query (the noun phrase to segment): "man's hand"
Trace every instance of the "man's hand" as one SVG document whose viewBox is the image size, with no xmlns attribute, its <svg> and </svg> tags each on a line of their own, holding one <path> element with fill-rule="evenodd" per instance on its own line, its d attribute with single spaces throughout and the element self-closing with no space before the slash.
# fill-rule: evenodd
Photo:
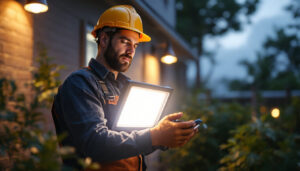
<svg viewBox="0 0 300 171">
<path fill-rule="evenodd" d="M 152 140 L 152 145 L 155 146 L 159 146 L 174 147 L 178 147 L 182 146 L 188 142 L 197 132 L 197 128 L 196 131 L 193 127 L 195 126 L 195 122 L 191 120 L 192 121 L 178 122 L 174 122 L 175 120 L 181 118 L 183 113 L 179 112 L 181 113 L 176 113 L 165 116 L 156 126 L 150 129 L 151 136 Z"/>
</svg>

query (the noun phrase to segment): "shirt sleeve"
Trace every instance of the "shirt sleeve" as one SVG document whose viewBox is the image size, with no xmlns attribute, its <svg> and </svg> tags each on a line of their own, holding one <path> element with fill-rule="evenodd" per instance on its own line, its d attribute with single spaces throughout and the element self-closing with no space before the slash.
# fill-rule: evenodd
<svg viewBox="0 0 300 171">
<path fill-rule="evenodd" d="M 80 75 L 71 75 L 65 82 L 60 90 L 59 94 L 61 105 L 60 103 L 61 112 L 70 136 L 77 151 L 85 157 L 91 157 L 95 161 L 99 162 L 112 161 L 130 157 L 140 154 L 147 154 L 153 152 L 155 148 L 153 148 L 149 129 L 134 131 L 130 133 L 124 132 L 120 132 L 109 130 L 107 126 L 102 103 L 101 103 L 99 90 L 94 80 Z"/>
</svg>

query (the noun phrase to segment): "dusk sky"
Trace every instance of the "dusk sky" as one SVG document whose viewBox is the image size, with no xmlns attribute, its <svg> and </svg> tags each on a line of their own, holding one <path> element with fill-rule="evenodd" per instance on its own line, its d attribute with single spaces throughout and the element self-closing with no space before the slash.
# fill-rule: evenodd
<svg viewBox="0 0 300 171">
<path fill-rule="evenodd" d="M 260 49 L 266 37 L 274 35 L 274 28 L 279 28 L 285 25 L 291 21 L 291 17 L 286 11 L 285 13 L 284 7 L 289 4 L 290 0 L 262 0 L 255 15 L 254 14 L 251 18 L 252 23 L 244 27 L 243 31 L 239 32 L 231 32 L 227 34 L 222 37 L 215 39 L 207 38 L 205 42 L 205 48 L 209 50 L 211 49 L 216 55 L 216 64 L 213 69 L 213 71 L 209 79 L 209 88 L 211 88 L 220 94 L 226 90 L 225 85 L 222 81 L 223 78 L 231 79 L 236 78 L 242 78 L 246 76 L 246 71 L 243 67 L 238 64 L 242 59 L 247 59 L 251 61 L 256 59 L 255 53 Z M 203 58 L 201 64 L 202 73 L 201 74 L 203 78 L 209 73 L 211 66 L 210 62 L 205 58 Z M 193 68 L 192 66 L 190 72 Z"/>
</svg>

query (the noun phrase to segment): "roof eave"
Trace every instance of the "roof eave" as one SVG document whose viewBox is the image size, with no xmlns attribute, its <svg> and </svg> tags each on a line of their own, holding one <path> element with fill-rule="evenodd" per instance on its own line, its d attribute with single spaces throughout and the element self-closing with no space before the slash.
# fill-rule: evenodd
<svg viewBox="0 0 300 171">
<path fill-rule="evenodd" d="M 186 57 L 193 60 L 197 59 L 197 49 L 195 48 L 191 48 L 191 47 L 178 33 L 174 28 L 167 23 L 151 8 L 145 3 L 142 1 L 131 1 L 134 5 L 136 8 L 143 9 L 139 12 L 144 16 L 151 20 L 152 20 L 152 22 L 156 24 L 156 26 L 160 27 L 163 32 L 171 41 L 174 47 L 175 46 L 179 46 L 184 51 L 186 55 L 183 57 Z"/>
</svg>

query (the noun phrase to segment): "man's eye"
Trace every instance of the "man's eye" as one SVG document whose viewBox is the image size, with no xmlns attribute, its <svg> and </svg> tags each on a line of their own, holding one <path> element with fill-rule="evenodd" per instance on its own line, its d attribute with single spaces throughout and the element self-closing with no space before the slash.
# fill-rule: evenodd
<svg viewBox="0 0 300 171">
<path fill-rule="evenodd" d="M 129 41 L 125 39 L 121 39 L 121 43 L 126 43 L 126 45 Z"/>
</svg>

